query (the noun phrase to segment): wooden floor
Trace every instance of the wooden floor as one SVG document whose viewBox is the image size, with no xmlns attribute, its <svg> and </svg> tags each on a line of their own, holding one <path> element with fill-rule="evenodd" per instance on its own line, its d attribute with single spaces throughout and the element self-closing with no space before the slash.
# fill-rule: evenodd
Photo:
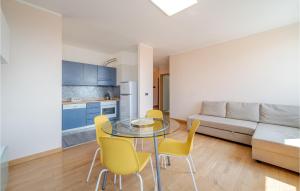
<svg viewBox="0 0 300 191">
<path fill-rule="evenodd" d="M 194 143 L 194 148 L 192 154 L 197 171 L 195 175 L 199 190 L 204 191 L 292 191 L 299 190 L 299 175 L 295 173 L 270 165 L 263 163 L 259 163 L 251 159 L 251 147 L 215 138 L 197 134 Z M 75 191 L 94 190 L 98 174 L 101 168 L 98 161 L 94 169 L 89 183 L 85 182 L 88 170 L 95 150 L 97 146 L 95 142 L 94 142 L 68 149 L 63 152 L 15 166 L 11 167 L 8 186 L 8 191 L 42 191 L 46 190 L 65 191 Z M 166 169 L 161 169 L 163 191 L 193 191 L 193 186 L 191 177 L 188 170 L 186 160 L 178 158 L 171 158 L 171 166 Z M 132 191 L 139 190 L 138 178 L 134 175 L 123 177 L 123 190 Z M 149 164 L 142 173 L 144 184 L 144 190 L 149 191 L 154 189 L 152 176 Z M 178 139 L 184 140 L 187 134 L 184 124 L 182 129 L 171 136 Z M 106 190 L 119 190 L 113 187 L 111 175 L 109 175 Z M 152 146 L 149 141 L 147 150 L 152 151 Z"/>
</svg>

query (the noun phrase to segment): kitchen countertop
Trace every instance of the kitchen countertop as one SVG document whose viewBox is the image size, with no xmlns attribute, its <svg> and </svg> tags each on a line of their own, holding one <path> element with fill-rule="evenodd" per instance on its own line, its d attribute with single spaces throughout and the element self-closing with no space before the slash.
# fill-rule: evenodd
<svg viewBox="0 0 300 191">
<path fill-rule="evenodd" d="M 79 101 L 62 101 L 63 106 L 64 105 L 73 104 L 85 104 L 91 102 L 99 102 L 114 101 L 119 101 L 119 98 L 113 98 L 109 100 L 107 100 L 103 98 L 97 98 L 95 99 L 83 99 Z"/>
</svg>

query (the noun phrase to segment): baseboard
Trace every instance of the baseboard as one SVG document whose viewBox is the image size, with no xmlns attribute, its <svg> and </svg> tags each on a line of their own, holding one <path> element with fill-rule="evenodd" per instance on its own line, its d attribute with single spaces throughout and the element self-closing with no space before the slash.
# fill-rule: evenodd
<svg viewBox="0 0 300 191">
<path fill-rule="evenodd" d="M 52 149 L 47 151 L 38 153 L 24 157 L 12 160 L 9 161 L 9 166 L 13 166 L 17 165 L 33 160 L 47 156 L 58 153 L 62 151 L 62 148 L 55 148 L 57 149 Z"/>
<path fill-rule="evenodd" d="M 174 118 L 170 118 L 177 121 L 181 123 L 186 123 L 188 121 L 186 120 Z"/>
</svg>

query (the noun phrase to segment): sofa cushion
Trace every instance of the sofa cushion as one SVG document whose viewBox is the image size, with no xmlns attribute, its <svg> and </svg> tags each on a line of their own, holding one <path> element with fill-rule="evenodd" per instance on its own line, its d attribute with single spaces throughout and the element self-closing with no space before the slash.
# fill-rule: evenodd
<svg viewBox="0 0 300 191">
<path fill-rule="evenodd" d="M 244 120 L 259 122 L 259 104 L 257 103 L 251 103 L 233 102 L 228 102 L 226 108 L 226 117 L 229 118 Z"/>
<path fill-rule="evenodd" d="M 300 112 L 299 114 L 300 107 L 298 106 L 274 105 L 276 104 L 261 104 L 260 113 L 260 122 L 265 123 L 294 127 L 300 128 Z"/>
<path fill-rule="evenodd" d="M 286 126 L 275 125 L 269 124 L 259 123 L 255 132 L 252 138 L 252 146 L 256 148 L 263 149 L 269 151 L 286 155 L 299 158 L 300 150 L 300 129 Z"/>
<path fill-rule="evenodd" d="M 216 116 L 221 117 L 225 117 L 226 113 L 226 102 L 217 102 L 207 101 L 203 101 L 202 103 L 201 110 L 201 114 L 204 115 Z"/>
<path fill-rule="evenodd" d="M 199 119 L 201 122 L 201 126 L 204 126 L 219 129 L 234 132 L 241 133 L 249 135 L 253 135 L 254 132 L 256 128 L 257 124 L 256 122 L 247 121 L 234 119 L 218 117 L 213 116 L 203 115 L 196 114 L 189 117 L 189 121 L 191 121 L 193 119 Z"/>
</svg>

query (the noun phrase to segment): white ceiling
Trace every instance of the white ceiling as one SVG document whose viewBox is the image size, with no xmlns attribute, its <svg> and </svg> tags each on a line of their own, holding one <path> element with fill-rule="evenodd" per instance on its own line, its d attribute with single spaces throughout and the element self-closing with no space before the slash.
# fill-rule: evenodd
<svg viewBox="0 0 300 191">
<path fill-rule="evenodd" d="M 142 42 L 154 47 L 155 53 L 155 62 L 163 62 L 168 55 L 182 52 L 222 42 L 256 33 L 297 22 L 298 22 L 298 0 L 198 0 L 198 4 L 187 9 L 169 18 L 148 0 L 23 0 L 32 4 L 54 11 L 63 15 L 63 41 L 66 43 L 109 53 L 113 53 L 134 47 L 137 43 Z"/>
</svg>

